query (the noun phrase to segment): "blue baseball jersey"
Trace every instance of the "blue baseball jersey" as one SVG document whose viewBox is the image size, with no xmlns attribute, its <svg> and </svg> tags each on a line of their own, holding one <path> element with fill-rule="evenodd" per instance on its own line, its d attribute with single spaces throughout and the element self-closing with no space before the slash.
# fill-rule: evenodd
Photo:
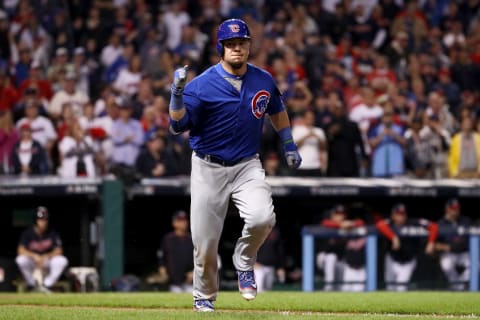
<svg viewBox="0 0 480 320">
<path fill-rule="evenodd" d="M 247 72 L 242 76 L 237 76 L 227 73 L 219 63 L 209 68 L 186 85 L 183 96 L 184 104 L 189 117 L 190 139 L 190 145 L 193 150 L 218 157 L 224 160 L 232 161 L 255 155 L 259 149 L 265 113 L 274 114 L 286 110 L 281 95 L 271 75 L 265 71 L 251 64 L 247 64 Z M 230 81 L 237 81 L 241 79 L 241 87 L 239 91 Z"/>
</svg>

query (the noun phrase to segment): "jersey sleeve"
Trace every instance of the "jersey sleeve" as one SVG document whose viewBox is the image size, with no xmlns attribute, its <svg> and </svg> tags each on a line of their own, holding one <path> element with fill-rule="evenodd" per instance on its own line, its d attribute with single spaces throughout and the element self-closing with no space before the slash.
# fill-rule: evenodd
<svg viewBox="0 0 480 320">
<path fill-rule="evenodd" d="M 272 91 L 272 94 L 270 98 L 266 112 L 271 115 L 286 110 L 285 105 L 282 98 L 282 94 L 280 92 L 278 88 L 273 82 L 273 79 L 272 81 L 274 88 Z"/>
<path fill-rule="evenodd" d="M 183 94 L 183 99 L 186 110 L 189 118 L 189 122 L 193 125 L 197 124 L 199 121 L 200 114 L 203 103 L 199 96 L 200 92 L 198 88 L 198 81 L 194 81 L 196 82 L 188 83 Z"/>
</svg>

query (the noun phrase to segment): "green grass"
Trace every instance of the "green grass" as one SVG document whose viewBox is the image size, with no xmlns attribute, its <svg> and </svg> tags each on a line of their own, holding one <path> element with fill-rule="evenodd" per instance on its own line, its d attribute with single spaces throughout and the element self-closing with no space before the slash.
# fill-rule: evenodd
<svg viewBox="0 0 480 320">
<path fill-rule="evenodd" d="M 325 293 L 282 292 L 274 291 L 260 294 L 256 300 L 251 302 L 244 301 L 237 292 L 220 292 L 216 304 L 217 313 L 211 314 L 200 314 L 192 312 L 192 298 L 190 294 L 151 293 L 102 293 L 80 294 L 0 294 L 0 320 L 32 319 L 37 320 L 55 319 L 88 320 L 94 319 L 113 320 L 134 319 L 138 320 L 163 319 L 330 319 L 340 320 L 349 319 L 439 319 L 480 318 L 480 293 L 424 292 L 393 293 L 389 292 L 361 293 Z"/>
</svg>

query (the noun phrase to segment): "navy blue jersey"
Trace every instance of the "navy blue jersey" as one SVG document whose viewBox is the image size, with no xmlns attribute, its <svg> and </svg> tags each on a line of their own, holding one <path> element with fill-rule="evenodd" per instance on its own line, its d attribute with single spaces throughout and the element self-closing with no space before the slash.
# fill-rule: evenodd
<svg viewBox="0 0 480 320">
<path fill-rule="evenodd" d="M 209 68 L 186 85 L 183 96 L 184 102 L 190 121 L 190 145 L 192 149 L 201 153 L 215 156 L 224 160 L 232 161 L 252 156 L 259 150 L 265 113 L 274 114 L 285 110 L 281 95 L 270 74 L 255 66 L 247 63 L 247 71 L 242 77 L 229 74 L 222 67 L 220 63 Z M 240 92 L 229 81 L 242 80 Z"/>
<path fill-rule="evenodd" d="M 23 232 L 20 238 L 19 243 L 28 250 L 34 252 L 38 254 L 45 254 L 50 252 L 59 247 L 62 247 L 62 243 L 60 238 L 56 232 L 50 229 L 41 235 L 36 232 L 35 231 L 34 227 L 30 227 Z"/>
<path fill-rule="evenodd" d="M 439 236 L 438 242 L 450 245 L 450 251 L 454 253 L 458 253 L 467 252 L 469 249 L 469 241 L 467 235 L 460 235 L 457 231 L 459 227 L 469 228 L 471 225 L 471 221 L 468 217 L 460 216 L 455 223 L 444 218 L 440 219 L 438 222 L 439 227 L 443 230 L 446 234 Z"/>
</svg>

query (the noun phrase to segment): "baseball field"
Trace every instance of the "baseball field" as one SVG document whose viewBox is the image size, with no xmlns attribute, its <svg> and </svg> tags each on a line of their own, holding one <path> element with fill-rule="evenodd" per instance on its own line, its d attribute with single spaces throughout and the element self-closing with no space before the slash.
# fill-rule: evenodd
<svg viewBox="0 0 480 320">
<path fill-rule="evenodd" d="M 238 292 L 221 292 L 216 303 L 216 313 L 201 314 L 192 312 L 192 299 L 190 294 L 153 293 L 106 293 L 68 294 L 64 293 L 54 294 L 31 293 L 27 294 L 0 294 L 0 320 L 30 319 L 35 320 L 57 319 L 80 320 L 108 319 L 116 320 L 133 319 L 137 320 L 182 319 L 330 319 L 338 320 L 359 319 L 480 319 L 480 293 L 424 292 L 393 293 L 389 292 L 361 293 L 327 293 L 319 292 L 311 293 L 274 291 L 259 294 L 256 300 L 249 302 L 243 301 Z"/>
</svg>

